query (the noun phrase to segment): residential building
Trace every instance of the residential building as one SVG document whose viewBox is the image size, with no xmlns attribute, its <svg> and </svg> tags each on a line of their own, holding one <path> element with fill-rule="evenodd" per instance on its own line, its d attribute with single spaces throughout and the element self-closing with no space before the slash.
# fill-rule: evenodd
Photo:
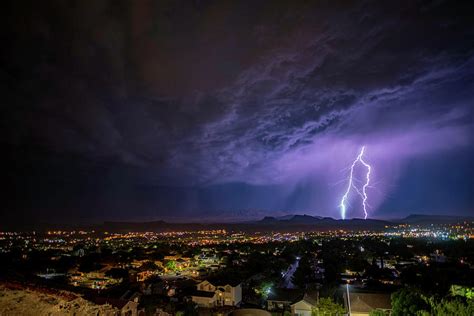
<svg viewBox="0 0 474 316">
<path fill-rule="evenodd" d="M 371 312 L 375 310 L 379 310 L 384 311 L 390 314 L 391 310 L 391 305 L 390 294 L 380 293 L 367 293 L 345 292 L 344 295 L 344 303 L 347 311 L 350 316 L 368 316 Z M 349 293 L 349 301 L 347 298 L 347 293 Z"/>
<path fill-rule="evenodd" d="M 196 290 L 191 296 L 192 301 L 201 307 L 228 306 L 236 306 L 240 305 L 242 298 L 242 288 L 240 283 L 237 284 L 228 282 L 222 283 L 225 285 L 214 285 L 207 280 L 200 283 L 196 285 Z"/>
<path fill-rule="evenodd" d="M 267 302 L 267 309 L 270 311 L 281 311 L 290 310 L 290 305 L 294 302 L 302 298 L 304 293 L 298 289 L 276 288 L 272 288 L 270 291 L 266 300 Z"/>
<path fill-rule="evenodd" d="M 106 304 L 116 308 L 119 310 L 119 315 L 132 316 L 137 316 L 142 312 L 138 310 L 138 307 L 139 303 L 135 301 L 131 301 L 123 299 L 103 298 L 99 297 L 94 299 L 94 302 L 99 305 L 103 305 Z"/>
<path fill-rule="evenodd" d="M 295 316 L 311 316 L 312 312 L 312 309 L 316 307 L 318 299 L 318 292 L 310 294 L 305 294 L 302 298 L 296 301 L 292 304 L 290 305 L 291 309 L 291 314 Z"/>
</svg>

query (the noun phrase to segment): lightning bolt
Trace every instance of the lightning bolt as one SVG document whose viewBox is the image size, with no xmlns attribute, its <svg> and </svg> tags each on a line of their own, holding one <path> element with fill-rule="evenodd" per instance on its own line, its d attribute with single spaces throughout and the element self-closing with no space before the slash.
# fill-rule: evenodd
<svg viewBox="0 0 474 316">
<path fill-rule="evenodd" d="M 362 192 L 363 196 L 363 200 L 362 202 L 364 213 L 364 219 L 367 219 L 368 214 L 367 211 L 367 198 L 368 200 L 367 191 L 366 192 L 367 188 L 368 187 L 370 182 L 371 166 L 364 161 L 363 158 L 363 154 L 365 147 L 366 146 L 363 146 L 361 152 L 360 158 L 359 160 L 367 169 L 366 177 L 366 181 L 364 185 L 363 186 Z"/>
<path fill-rule="evenodd" d="M 367 201 L 368 200 L 367 189 L 370 183 L 371 167 L 363 158 L 365 150 L 365 146 L 363 146 L 360 151 L 358 155 L 351 165 L 348 185 L 346 190 L 342 198 L 339 206 L 341 211 L 341 216 L 344 220 L 346 215 L 347 206 L 346 206 L 349 194 L 352 189 L 354 189 L 362 199 L 362 203 L 364 214 L 364 219 L 367 219 L 368 214 L 367 209 L 368 204 Z M 354 183 L 354 175 L 353 177 L 355 165 L 359 162 L 367 169 L 366 177 L 366 181 L 362 188 L 362 192 L 358 189 Z"/>
<path fill-rule="evenodd" d="M 353 184 L 353 176 L 354 168 L 358 160 L 359 160 L 360 154 L 359 155 L 353 162 L 350 169 L 350 173 L 348 186 L 346 191 L 341 200 L 340 206 L 341 210 L 341 215 L 342 219 L 345 219 L 346 209 L 346 203 L 348 196 L 349 193 L 351 189 L 354 185 Z M 364 146 L 361 151 L 362 154 L 363 152 Z"/>
</svg>

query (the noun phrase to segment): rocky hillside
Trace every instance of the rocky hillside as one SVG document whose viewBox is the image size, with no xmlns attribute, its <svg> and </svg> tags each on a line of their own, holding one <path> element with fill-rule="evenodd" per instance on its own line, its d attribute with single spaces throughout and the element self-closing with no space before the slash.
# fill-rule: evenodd
<svg viewBox="0 0 474 316">
<path fill-rule="evenodd" d="M 97 305 L 85 300 L 82 298 L 70 293 L 58 292 L 36 289 L 28 289 L 17 287 L 13 287 L 5 285 L 0 285 L 0 315 L 4 316 L 16 315 L 35 316 L 52 315 L 50 316 L 69 315 L 102 315 L 106 316 L 115 314 L 118 310 L 108 305 Z"/>
</svg>

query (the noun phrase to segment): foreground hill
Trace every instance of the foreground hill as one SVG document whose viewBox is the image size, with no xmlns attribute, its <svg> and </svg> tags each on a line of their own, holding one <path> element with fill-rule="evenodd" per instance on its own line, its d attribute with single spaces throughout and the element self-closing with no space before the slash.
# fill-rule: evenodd
<svg viewBox="0 0 474 316">
<path fill-rule="evenodd" d="M 60 293 L 53 293 L 53 290 L 47 291 L 19 288 L 12 288 L 4 285 L 0 285 L 0 315 L 44 316 L 75 315 L 116 315 L 118 310 L 109 305 L 96 305 L 74 294 Z"/>
</svg>

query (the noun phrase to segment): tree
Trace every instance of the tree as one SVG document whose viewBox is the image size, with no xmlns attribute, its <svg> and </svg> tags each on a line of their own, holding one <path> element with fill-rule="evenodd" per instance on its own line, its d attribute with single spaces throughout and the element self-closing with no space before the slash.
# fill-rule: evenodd
<svg viewBox="0 0 474 316">
<path fill-rule="evenodd" d="M 106 276 L 111 277 L 116 279 L 120 279 L 120 278 L 124 279 L 128 278 L 128 271 L 124 269 L 120 268 L 113 268 L 111 269 L 105 273 Z"/>
<path fill-rule="evenodd" d="M 470 300 L 465 301 L 460 298 L 450 299 L 445 299 L 441 300 L 441 302 L 434 304 L 433 309 L 432 307 L 431 315 L 436 316 L 452 315 L 461 316 L 470 316 L 474 315 L 474 301 Z"/>
<path fill-rule="evenodd" d="M 345 314 L 345 310 L 343 306 L 334 302 L 331 298 L 321 298 L 318 303 L 316 307 L 312 309 L 312 316 L 341 316 L 341 315 Z"/>
<path fill-rule="evenodd" d="M 392 312 L 392 316 L 415 316 L 419 315 L 421 311 L 429 310 L 429 306 L 426 302 L 421 295 L 414 291 L 406 288 L 403 288 L 392 294 L 391 298 Z"/>
<path fill-rule="evenodd" d="M 152 261 L 146 261 L 140 266 L 140 270 L 142 271 L 153 270 L 157 270 L 160 268 Z"/>
<path fill-rule="evenodd" d="M 171 260 L 172 261 L 168 261 L 166 265 L 166 268 L 169 270 L 175 271 L 177 270 L 177 266 L 175 261 Z"/>
<path fill-rule="evenodd" d="M 395 316 L 401 315 L 426 316 L 443 316 L 447 315 L 458 316 L 469 316 L 474 315 L 474 302 L 473 300 L 458 296 L 453 297 L 451 296 L 446 297 L 441 300 L 438 299 L 434 296 L 426 296 L 408 288 L 404 288 L 392 294 L 392 315 Z"/>
<path fill-rule="evenodd" d="M 183 310 L 176 313 L 177 316 L 179 315 L 188 316 L 197 316 L 198 314 L 197 306 L 195 303 L 191 302 L 186 302 L 183 307 Z"/>
<path fill-rule="evenodd" d="M 474 299 L 474 287 L 468 287 L 457 285 L 452 285 L 450 289 L 451 295 L 456 296 L 460 296 L 464 297 L 468 299 Z"/>
<path fill-rule="evenodd" d="M 304 289 L 308 283 L 310 283 L 314 281 L 314 272 L 312 268 L 309 256 L 305 255 L 300 260 L 298 266 L 291 279 L 293 283 L 294 284 L 298 287 Z"/>
<path fill-rule="evenodd" d="M 255 292 L 263 298 L 266 299 L 270 293 L 273 285 L 273 283 L 266 281 L 265 281 L 261 283 L 260 286 L 255 289 Z"/>
<path fill-rule="evenodd" d="M 80 262 L 78 270 L 81 272 L 88 273 L 88 272 L 100 270 L 102 268 L 102 264 L 100 264 L 100 257 L 98 254 L 94 253 L 86 256 L 82 258 L 81 262 Z"/>
<path fill-rule="evenodd" d="M 375 309 L 377 310 L 372 310 L 369 315 L 370 316 L 388 316 L 389 314 L 388 312 L 381 310 L 379 310 Z"/>
</svg>

